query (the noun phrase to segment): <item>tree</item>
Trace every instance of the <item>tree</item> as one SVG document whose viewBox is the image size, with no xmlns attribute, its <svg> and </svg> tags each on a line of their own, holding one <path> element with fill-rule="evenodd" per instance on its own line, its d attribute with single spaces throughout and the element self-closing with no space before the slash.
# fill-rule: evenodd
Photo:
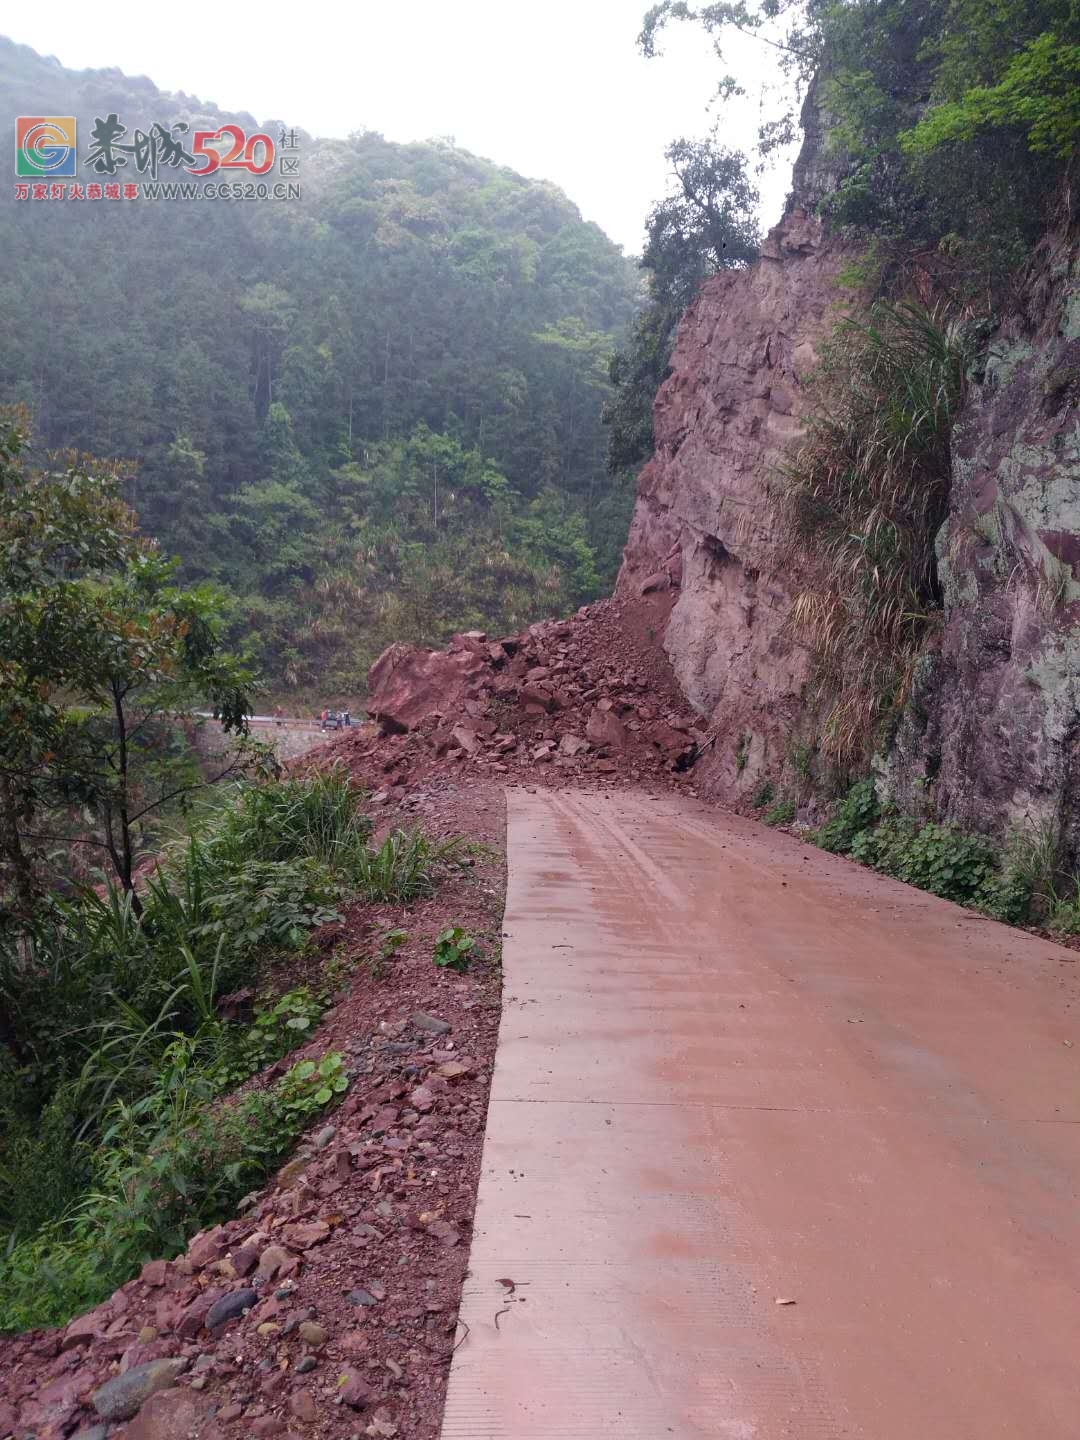
<svg viewBox="0 0 1080 1440">
<path fill-rule="evenodd" d="M 608 429 L 608 466 L 613 473 L 630 469 L 649 456 L 653 447 L 652 406 L 656 391 L 665 376 L 678 321 L 706 278 L 722 270 L 746 266 L 756 258 L 760 238 L 755 214 L 759 196 L 748 178 L 746 156 L 719 144 L 715 134 L 703 140 L 677 139 L 666 151 L 674 179 L 670 193 L 654 207 L 648 219 L 646 244 L 640 264 L 647 277 L 649 301 L 635 322 L 629 343 L 615 352 L 608 371 L 617 393 L 603 413 Z"/>
<path fill-rule="evenodd" d="M 662 0 L 646 14 L 640 41 L 644 54 L 653 55 L 668 23 L 689 22 L 703 26 L 721 60 L 725 38 L 734 31 L 754 35 L 775 54 L 789 82 L 779 110 L 766 114 L 758 132 L 763 155 L 798 136 L 796 99 L 815 80 L 814 104 L 823 125 L 830 193 L 808 196 L 834 224 L 873 234 L 883 261 L 884 289 L 904 294 L 913 263 L 962 305 L 991 311 L 1007 291 L 1008 281 L 1045 227 L 1057 196 L 1067 200 L 1070 171 L 1080 142 L 1080 12 L 1073 0 L 867 0 L 857 5 L 826 0 L 725 0 L 695 7 L 681 0 Z M 722 94 L 740 90 L 729 76 L 721 84 Z"/>
<path fill-rule="evenodd" d="M 245 665 L 221 646 L 220 600 L 208 586 L 185 590 L 174 585 L 176 567 L 136 532 L 134 515 L 120 499 L 121 472 L 74 456 L 62 470 L 36 470 L 23 463 L 25 434 L 15 422 L 0 425 L 0 853 L 8 873 L 10 908 L 27 919 L 42 888 L 38 860 L 47 842 L 89 843 L 105 853 L 117 878 L 138 912 L 133 880 L 140 839 L 153 815 L 205 783 L 173 744 L 176 718 L 203 704 L 210 707 L 228 733 L 244 738 L 254 682 Z M 241 749 L 225 769 L 240 764 Z"/>
</svg>

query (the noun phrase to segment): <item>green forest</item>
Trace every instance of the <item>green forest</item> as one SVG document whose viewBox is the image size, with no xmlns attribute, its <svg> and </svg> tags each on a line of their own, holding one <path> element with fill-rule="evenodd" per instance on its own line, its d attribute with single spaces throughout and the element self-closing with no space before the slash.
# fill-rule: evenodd
<svg viewBox="0 0 1080 1440">
<path fill-rule="evenodd" d="M 510 629 L 602 594 L 615 575 L 632 499 L 632 478 L 607 469 L 602 408 L 611 395 L 610 356 L 634 318 L 638 268 L 557 189 L 469 155 L 446 140 L 399 146 L 370 131 L 337 141 L 298 137 L 300 200 L 262 203 L 6 204 L 0 210 L 5 338 L 0 357 L 0 404 L 23 405 L 37 452 L 68 448 L 130 463 L 125 498 L 188 582 L 213 581 L 228 594 L 230 637 L 247 647 L 274 692 L 310 699 L 358 695 L 371 660 L 391 638 L 439 643 L 457 628 Z M 185 120 L 257 126 L 251 115 L 232 116 L 113 70 L 74 72 L 0 39 L 0 92 L 4 115 L 75 112 L 84 137 L 98 117 L 114 112 L 130 125 Z"/>
</svg>

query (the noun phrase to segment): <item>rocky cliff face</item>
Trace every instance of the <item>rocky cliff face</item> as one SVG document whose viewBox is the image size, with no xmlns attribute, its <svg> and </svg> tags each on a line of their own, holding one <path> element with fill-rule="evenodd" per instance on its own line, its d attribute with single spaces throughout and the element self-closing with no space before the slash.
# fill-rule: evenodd
<svg viewBox="0 0 1080 1440">
<path fill-rule="evenodd" d="M 818 342 L 836 317 L 844 297 L 835 280 L 849 253 L 803 204 L 796 203 L 769 236 L 759 261 L 748 271 L 723 273 L 707 282 L 681 324 L 668 379 L 659 391 L 654 412 L 656 452 L 643 472 L 617 592 L 628 598 L 651 587 L 673 553 L 681 557 L 681 579 L 666 627 L 664 645 L 685 695 L 707 720 L 715 739 L 701 764 L 711 786 L 722 794 L 737 792 L 764 770 L 780 766 L 798 723 L 807 670 L 807 655 L 785 632 L 784 624 L 794 592 L 791 559 L 783 553 L 770 491 L 791 441 L 798 435 L 803 379 L 815 363 Z"/>
<path fill-rule="evenodd" d="M 910 704 L 878 768 L 883 789 L 909 813 L 932 813 L 987 832 L 1058 822 L 1073 854 L 1080 854 L 1080 264 L 1076 243 L 1058 235 L 1034 258 L 1016 314 L 991 339 L 984 367 L 973 379 L 954 435 L 954 482 L 949 516 L 936 542 L 946 608 L 937 641 L 920 666 Z M 665 591 L 663 643 L 679 682 L 714 737 L 699 766 L 707 788 L 725 801 L 747 796 L 762 774 L 790 779 L 816 730 L 806 689 L 809 659 L 784 624 L 799 583 L 799 557 L 785 550 L 772 499 L 787 448 L 799 429 L 804 384 L 822 338 L 850 297 L 835 282 L 850 253 L 812 213 L 811 201 L 831 182 L 821 163 L 820 128 L 814 114 L 796 174 L 796 199 L 752 268 L 708 281 L 682 322 L 668 378 L 655 401 L 655 456 L 644 469 L 618 589 L 625 598 Z"/>
<path fill-rule="evenodd" d="M 885 784 L 905 809 L 916 810 L 928 793 L 937 812 L 968 827 L 989 830 L 1061 826 L 1069 853 L 1080 854 L 1080 253 L 1074 239 L 1059 235 L 1049 238 L 1031 266 L 1016 314 L 991 338 L 982 371 L 973 378 L 954 437 L 950 516 L 937 537 L 938 569 L 944 586 L 945 616 L 939 652 L 926 657 L 912 703 L 882 769 Z"/>
</svg>

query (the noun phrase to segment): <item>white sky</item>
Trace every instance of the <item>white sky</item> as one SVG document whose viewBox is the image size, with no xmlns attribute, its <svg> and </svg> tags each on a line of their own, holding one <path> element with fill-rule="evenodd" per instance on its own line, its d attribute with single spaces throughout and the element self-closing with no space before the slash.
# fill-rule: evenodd
<svg viewBox="0 0 1080 1440">
<path fill-rule="evenodd" d="M 661 58 L 645 61 L 635 46 L 647 0 L 430 0 L 230 0 L 209 6 L 167 2 L 113 11 L 78 0 L 51 0 L 47 6 L 19 6 L 5 22 L 12 38 L 75 69 L 116 66 L 130 75 L 146 75 L 163 90 L 185 90 L 222 107 L 302 126 L 314 135 L 339 137 L 369 127 L 398 142 L 451 135 L 460 146 L 532 177 L 550 179 L 629 253 L 640 251 L 646 212 L 666 188 L 665 146 L 678 135 L 703 135 L 712 125 L 708 107 L 723 69 L 737 70 L 749 94 L 745 101 L 724 106 L 722 137 L 728 145 L 746 147 L 755 139 L 761 84 L 775 82 L 775 62 L 768 50 L 750 39 L 721 66 L 703 32 L 684 25 L 669 30 Z M 759 180 L 766 224 L 778 218 L 790 178 L 790 158 Z"/>
</svg>

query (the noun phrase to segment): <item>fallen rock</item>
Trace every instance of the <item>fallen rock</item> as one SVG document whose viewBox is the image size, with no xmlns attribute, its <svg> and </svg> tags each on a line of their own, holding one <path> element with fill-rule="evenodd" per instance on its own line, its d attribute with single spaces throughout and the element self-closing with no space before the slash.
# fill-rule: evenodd
<svg viewBox="0 0 1080 1440">
<path fill-rule="evenodd" d="M 207 1330 L 212 1331 L 219 1328 L 230 1320 L 239 1316 L 246 1310 L 251 1309 L 258 1301 L 258 1292 L 252 1288 L 242 1288 L 223 1296 L 212 1305 L 206 1315 L 205 1324 Z"/>
<path fill-rule="evenodd" d="M 451 1060 L 438 1066 L 436 1072 L 439 1076 L 448 1080 L 456 1080 L 469 1075 L 473 1067 L 470 1063 L 459 1060 Z"/>
<path fill-rule="evenodd" d="M 260 1253 L 257 1245 L 249 1243 L 241 1246 L 229 1256 L 233 1272 L 237 1278 L 246 1278 L 257 1265 L 260 1257 Z"/>
<path fill-rule="evenodd" d="M 208 1440 L 221 1434 L 211 1418 L 211 1400 L 187 1388 L 176 1387 L 162 1390 L 150 1396 L 142 1406 L 137 1415 L 122 1433 L 123 1440 Z"/>
<path fill-rule="evenodd" d="M 272 1415 L 265 1415 L 252 1420 L 250 1427 L 250 1434 L 257 1436 L 271 1436 L 286 1433 L 286 1425 L 284 1421 Z"/>
<path fill-rule="evenodd" d="M 160 1359 L 137 1366 L 105 1382 L 92 1396 L 92 1404 L 99 1416 L 107 1422 L 131 1419 L 138 1413 L 142 1405 L 155 1393 L 172 1388 L 176 1379 L 187 1368 L 187 1359 Z"/>
<path fill-rule="evenodd" d="M 291 1188 L 304 1175 L 308 1163 L 306 1159 L 297 1158 L 288 1162 L 278 1173 L 277 1182 L 279 1188 L 286 1189 Z"/>
<path fill-rule="evenodd" d="M 293 1258 L 289 1251 L 279 1244 L 271 1244 L 265 1248 L 260 1256 L 256 1272 L 257 1277 L 264 1281 L 275 1278 L 283 1266 L 290 1262 Z"/>
<path fill-rule="evenodd" d="M 451 738 L 461 750 L 470 755 L 476 754 L 480 747 L 480 743 L 477 735 L 473 729 L 460 723 L 452 729 Z"/>
<path fill-rule="evenodd" d="M 61 1349 L 65 1351 L 79 1345 L 88 1344 L 99 1334 L 103 1333 L 112 1317 L 107 1306 L 99 1307 L 71 1321 L 65 1330 L 61 1342 Z"/>
<path fill-rule="evenodd" d="M 193 1338 L 199 1334 L 205 1324 L 207 1315 L 217 1299 L 220 1298 L 220 1290 L 211 1290 L 199 1295 L 185 1308 L 176 1325 L 178 1333 L 187 1338 Z"/>
<path fill-rule="evenodd" d="M 642 596 L 655 592 L 662 592 L 672 588 L 673 578 L 667 569 L 649 574 L 642 582 L 640 586 L 640 592 Z"/>
<path fill-rule="evenodd" d="M 460 1238 L 459 1232 L 450 1222 L 440 1219 L 427 1224 L 426 1229 L 427 1234 L 438 1240 L 445 1246 L 449 1248 L 457 1245 Z"/>
<path fill-rule="evenodd" d="M 187 1257 L 194 1269 L 204 1268 L 222 1256 L 227 1248 L 227 1239 L 223 1225 L 199 1234 L 189 1243 Z"/>
<path fill-rule="evenodd" d="M 424 721 L 438 715 L 460 710 L 467 691 L 491 671 L 491 660 L 480 644 L 444 651 L 434 651 L 396 642 L 380 655 L 369 670 L 367 711 L 385 733 L 404 733 L 415 729 Z"/>
<path fill-rule="evenodd" d="M 282 1233 L 285 1243 L 293 1249 L 305 1251 L 326 1240 L 330 1233 L 330 1227 L 324 1220 L 295 1223 L 284 1227 Z"/>
<path fill-rule="evenodd" d="M 452 1027 L 447 1021 L 428 1015 L 423 1012 L 414 1012 L 409 1019 L 414 1028 L 433 1035 L 440 1036 L 449 1033 Z"/>
<path fill-rule="evenodd" d="M 21 1435 L 29 1434 L 51 1436 L 68 1424 L 78 1412 L 81 1397 L 92 1383 L 83 1369 L 72 1375 L 61 1376 L 43 1385 L 20 1410 L 18 1428 Z"/>
<path fill-rule="evenodd" d="M 526 713 L 547 713 L 557 709 L 557 702 L 552 691 L 543 684 L 526 684 L 521 687 L 519 698 Z"/>
<path fill-rule="evenodd" d="M 288 1405 L 289 1411 L 298 1419 L 305 1422 L 314 1421 L 317 1415 L 317 1410 L 314 1398 L 308 1389 L 300 1389 L 295 1391 L 289 1396 Z"/>
<path fill-rule="evenodd" d="M 357 1307 L 368 1307 L 375 1306 L 378 1302 L 377 1297 L 368 1290 L 362 1287 L 358 1287 L 345 1294 L 345 1300 L 347 1304 Z"/>
<path fill-rule="evenodd" d="M 355 1409 L 361 1409 L 369 1404 L 372 1396 L 371 1388 L 356 1369 L 347 1365 L 342 1372 L 338 1381 L 338 1393 L 343 1403 Z"/>
<path fill-rule="evenodd" d="M 559 741 L 558 750 L 561 755 L 573 757 L 586 751 L 590 748 L 588 740 L 576 735 L 566 732 Z"/>
<path fill-rule="evenodd" d="M 586 727 L 587 737 L 593 744 L 619 750 L 625 748 L 628 740 L 628 731 L 611 709 L 602 708 L 602 704 L 598 704 L 589 715 Z"/>
</svg>

